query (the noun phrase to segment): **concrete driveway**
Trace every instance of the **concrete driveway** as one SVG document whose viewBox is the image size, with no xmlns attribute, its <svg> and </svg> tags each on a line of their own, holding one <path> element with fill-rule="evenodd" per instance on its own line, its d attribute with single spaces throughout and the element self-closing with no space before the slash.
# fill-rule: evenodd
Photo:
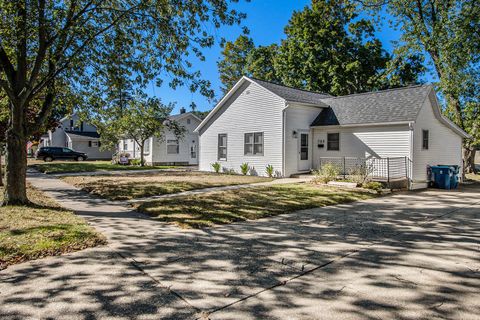
<svg viewBox="0 0 480 320">
<path fill-rule="evenodd" d="M 436 318 L 475 319 L 480 318 L 480 187 L 474 186 L 451 192 L 433 191 L 399 194 L 367 201 L 303 211 L 267 219 L 202 230 L 183 230 L 158 222 L 107 201 L 95 199 L 53 178 L 31 177 L 30 182 L 51 194 L 68 207 L 75 209 L 93 225 L 107 235 L 110 242 L 108 246 L 22 264 L 0 272 L 0 319 L 44 318 L 193 319 L 428 319 Z"/>
</svg>

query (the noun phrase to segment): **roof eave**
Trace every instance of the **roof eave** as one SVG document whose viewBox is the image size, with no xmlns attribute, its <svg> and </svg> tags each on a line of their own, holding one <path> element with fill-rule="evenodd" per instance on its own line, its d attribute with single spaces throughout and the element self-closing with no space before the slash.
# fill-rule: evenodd
<svg viewBox="0 0 480 320">
<path fill-rule="evenodd" d="M 411 123 L 413 121 L 398 121 L 394 122 L 386 122 L 370 123 L 350 124 L 329 125 L 323 125 L 309 126 L 312 128 L 323 128 L 327 127 L 332 128 L 355 127 L 363 127 L 374 126 L 395 125 L 407 125 Z"/>
</svg>

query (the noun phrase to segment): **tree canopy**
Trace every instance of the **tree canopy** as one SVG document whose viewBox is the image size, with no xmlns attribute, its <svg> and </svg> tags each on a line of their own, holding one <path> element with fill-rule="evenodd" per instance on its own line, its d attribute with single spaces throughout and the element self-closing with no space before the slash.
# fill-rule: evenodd
<svg viewBox="0 0 480 320">
<path fill-rule="evenodd" d="M 401 38 L 396 49 L 398 55 L 405 56 L 412 53 L 426 55 L 431 62 L 431 70 L 438 80 L 437 85 L 445 102 L 445 114 L 475 139 L 466 140 L 464 145 L 465 149 L 464 159 L 467 172 L 475 171 L 473 159 L 475 154 L 474 146 L 479 144 L 479 132 L 478 118 L 480 103 L 480 34 L 480 6 L 476 0 L 419 0 L 414 2 L 406 0 L 392 0 L 388 1 L 376 0 L 364 1 L 364 7 L 376 13 L 380 10 L 386 9 L 393 18 L 393 22 L 401 31 Z"/>
<path fill-rule="evenodd" d="M 285 29 L 286 38 L 279 44 L 255 47 L 252 39 L 244 35 L 232 42 L 227 42 L 222 53 L 222 60 L 218 63 L 221 80 L 223 84 L 223 91 L 232 87 L 242 74 L 295 87 L 337 95 L 342 95 L 417 83 L 424 69 L 421 58 L 417 55 L 394 57 L 383 49 L 382 43 L 374 36 L 375 29 L 372 22 L 358 17 L 358 6 L 354 1 L 334 0 L 313 0 L 310 6 L 305 7 L 302 11 L 294 12 Z"/>
<path fill-rule="evenodd" d="M 244 16 L 230 6 L 239 0 L 180 1 L 166 0 L 76 0 L 62 1 L 46 0 L 30 1 L 22 0 L 16 1 L 2 0 L 0 4 L 0 86 L 8 97 L 9 121 L 6 135 L 7 151 L 5 204 L 24 204 L 29 202 L 26 196 L 26 165 L 25 142 L 32 133 L 41 129 L 57 105 L 56 101 L 61 91 L 59 85 L 66 86 L 74 93 L 80 105 L 102 105 L 111 84 L 105 79 L 113 79 L 105 76 L 114 59 L 104 59 L 116 51 L 120 43 L 127 45 L 119 53 L 125 68 L 141 86 L 154 81 L 161 85 L 163 79 L 169 79 L 168 84 L 173 88 L 184 85 L 207 96 L 213 95 L 210 85 L 193 66 L 194 62 L 205 60 L 201 51 L 215 43 L 215 30 L 222 26 L 240 23 Z"/>
</svg>

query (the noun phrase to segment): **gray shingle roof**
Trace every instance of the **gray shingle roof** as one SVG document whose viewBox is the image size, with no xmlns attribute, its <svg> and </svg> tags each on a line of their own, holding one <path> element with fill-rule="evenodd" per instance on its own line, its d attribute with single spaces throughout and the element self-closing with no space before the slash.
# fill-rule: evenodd
<svg viewBox="0 0 480 320">
<path fill-rule="evenodd" d="M 320 99 L 331 97 L 330 95 L 323 93 L 313 92 L 300 89 L 297 89 L 257 79 L 249 78 L 253 81 L 268 90 L 288 101 L 293 102 L 303 103 L 321 106 L 324 106 Z"/>
<path fill-rule="evenodd" d="M 431 85 L 419 85 L 413 86 L 367 93 L 322 99 L 323 103 L 330 107 L 325 109 L 320 112 L 320 113 L 311 125 L 314 126 L 345 125 L 398 122 L 414 121 L 427 96 L 431 89 Z"/>
<path fill-rule="evenodd" d="M 94 138 L 100 138 L 100 136 L 97 132 L 93 132 L 79 131 L 65 130 L 66 133 L 70 136 L 76 136 Z"/>
</svg>

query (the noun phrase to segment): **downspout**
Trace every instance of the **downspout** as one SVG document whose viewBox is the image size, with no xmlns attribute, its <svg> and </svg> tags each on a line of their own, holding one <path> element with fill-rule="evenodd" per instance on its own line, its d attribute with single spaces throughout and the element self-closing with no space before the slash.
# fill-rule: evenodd
<svg viewBox="0 0 480 320">
<path fill-rule="evenodd" d="M 286 170 L 286 161 L 285 157 L 286 145 L 286 109 L 288 108 L 288 104 L 289 103 L 285 102 L 285 107 L 282 111 L 282 174 L 285 178 Z"/>
<path fill-rule="evenodd" d="M 409 124 L 410 136 L 410 146 L 409 159 L 410 157 L 408 164 L 410 172 L 409 182 L 408 189 L 411 190 L 413 189 L 413 181 L 414 181 L 413 177 L 413 173 L 414 167 L 413 169 L 414 159 L 414 122 L 410 122 Z"/>
</svg>

